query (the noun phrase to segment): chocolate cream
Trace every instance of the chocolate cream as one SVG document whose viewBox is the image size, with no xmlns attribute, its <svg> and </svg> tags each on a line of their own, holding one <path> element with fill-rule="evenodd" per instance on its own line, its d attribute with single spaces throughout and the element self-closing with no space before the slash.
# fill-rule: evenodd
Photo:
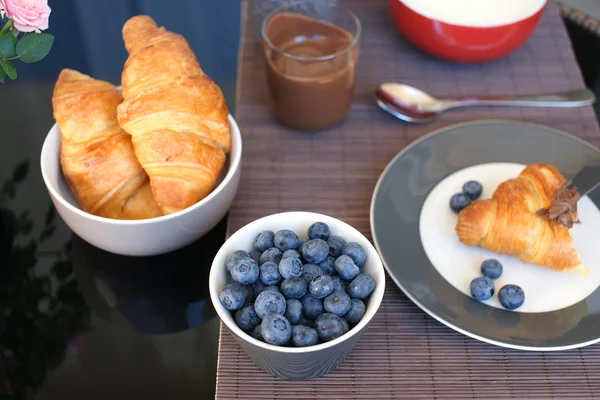
<svg viewBox="0 0 600 400">
<path fill-rule="evenodd" d="M 329 127 L 341 121 L 350 107 L 354 95 L 355 77 L 355 67 L 358 56 L 358 44 L 352 46 L 353 36 L 346 30 L 322 21 L 295 13 L 284 13 L 274 16 L 267 25 L 266 34 L 275 49 L 265 42 L 265 53 L 267 60 L 267 77 L 276 117 L 283 123 L 291 127 L 302 130 L 317 130 Z"/>
<path fill-rule="evenodd" d="M 541 208 L 536 214 L 550 220 L 556 220 L 560 224 L 570 229 L 575 223 L 579 223 L 577 208 L 577 202 L 581 197 L 576 188 L 569 189 L 570 182 L 566 182 L 555 194 L 555 198 L 548 208 Z"/>
</svg>

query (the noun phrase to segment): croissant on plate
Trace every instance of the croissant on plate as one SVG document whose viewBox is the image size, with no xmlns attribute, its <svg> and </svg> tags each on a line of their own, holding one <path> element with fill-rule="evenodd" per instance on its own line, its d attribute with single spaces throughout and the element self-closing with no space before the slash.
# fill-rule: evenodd
<svg viewBox="0 0 600 400">
<path fill-rule="evenodd" d="M 127 21 L 123 28 L 123 37 L 129 56 L 123 69 L 122 78 L 124 101 L 118 108 L 118 118 L 120 126 L 131 135 L 137 158 L 149 176 L 154 198 L 164 214 L 174 213 L 190 206 L 207 196 L 212 190 L 225 164 L 226 156 L 231 147 L 227 106 L 220 88 L 203 72 L 195 55 L 184 37 L 160 27 L 149 16 L 136 16 Z"/>
<path fill-rule="evenodd" d="M 569 229 L 555 220 L 546 218 L 540 215 L 539 211 L 550 207 L 558 191 L 565 187 L 565 177 L 554 167 L 547 164 L 534 164 L 525 168 L 518 177 L 501 183 L 494 193 L 491 199 L 475 201 L 459 213 L 456 228 L 456 232 L 460 241 L 469 246 L 479 246 L 493 252 L 517 257 L 523 261 L 545 267 L 553 270 L 586 275 L 587 271 L 573 245 Z"/>
<path fill-rule="evenodd" d="M 52 99 L 54 116 L 61 130 L 60 164 L 64 175 L 79 204 L 85 211 L 98 216 L 115 219 L 143 219 L 157 217 L 162 214 L 153 198 L 148 178 L 135 156 L 130 136 L 119 127 L 116 115 L 117 106 L 123 100 L 116 87 L 109 83 L 94 79 L 75 70 L 65 69 L 60 74 L 54 88 Z"/>
</svg>

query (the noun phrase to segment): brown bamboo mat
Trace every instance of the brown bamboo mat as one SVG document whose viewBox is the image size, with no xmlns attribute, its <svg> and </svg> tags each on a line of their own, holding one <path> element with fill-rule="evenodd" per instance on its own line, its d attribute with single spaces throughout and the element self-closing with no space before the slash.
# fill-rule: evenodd
<svg viewBox="0 0 600 400">
<path fill-rule="evenodd" d="M 380 174 L 392 157 L 413 140 L 434 129 L 458 122 L 487 118 L 513 119 L 541 123 L 573 133 L 600 146 L 600 131 L 592 108 L 562 109 L 481 108 L 448 113 L 440 121 L 424 126 L 407 125 L 390 117 L 374 105 L 372 95 L 375 86 L 382 81 L 401 81 L 424 89 L 435 95 L 485 94 L 496 95 L 525 94 L 582 88 L 584 84 L 557 7 L 552 1 L 536 33 L 523 48 L 508 58 L 484 65 L 457 65 L 438 61 L 413 49 L 401 38 L 391 20 L 384 0 L 345 0 L 346 4 L 358 14 L 364 26 L 361 58 L 357 75 L 357 96 L 351 111 L 342 124 L 324 132 L 313 134 L 295 132 L 278 125 L 272 117 L 264 74 L 263 58 L 250 24 L 244 24 L 238 93 L 237 117 L 244 139 L 243 173 L 239 192 L 230 214 L 228 232 L 232 233 L 248 222 L 271 213 L 294 210 L 307 210 L 328 214 L 350 223 L 370 238 L 369 209 L 372 192 Z M 238 346 L 232 336 L 222 326 L 217 377 L 217 399 L 454 399 L 535 398 L 545 399 L 600 398 L 600 345 L 570 351 L 551 353 L 524 352 L 492 346 L 464 336 L 444 326 L 421 311 L 396 288 L 390 279 L 382 306 L 356 348 L 339 368 L 327 376 L 308 382 L 288 382 L 276 379 L 258 369 Z"/>
</svg>

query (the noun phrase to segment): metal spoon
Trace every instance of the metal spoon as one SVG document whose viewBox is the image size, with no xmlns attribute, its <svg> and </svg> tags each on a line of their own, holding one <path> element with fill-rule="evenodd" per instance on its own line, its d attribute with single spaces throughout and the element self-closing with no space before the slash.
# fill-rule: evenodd
<svg viewBox="0 0 600 400">
<path fill-rule="evenodd" d="M 481 106 L 510 106 L 533 107 L 552 107 L 556 108 L 577 107 L 593 104 L 596 99 L 594 94 L 590 89 L 585 89 L 556 94 L 524 96 L 471 97 L 448 99 L 437 99 L 422 91 L 411 86 L 398 83 L 384 83 L 378 87 L 375 93 L 376 102 L 383 109 L 394 116 L 404 121 L 418 123 L 431 122 L 442 113 L 448 110 L 462 107 Z"/>
</svg>

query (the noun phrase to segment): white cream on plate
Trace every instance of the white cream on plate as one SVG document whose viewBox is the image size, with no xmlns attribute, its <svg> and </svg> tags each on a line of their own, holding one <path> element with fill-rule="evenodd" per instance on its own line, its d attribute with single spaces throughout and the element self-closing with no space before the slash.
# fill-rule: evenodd
<svg viewBox="0 0 600 400">
<path fill-rule="evenodd" d="M 470 180 L 476 180 L 483 185 L 482 199 L 491 198 L 498 185 L 504 181 L 518 176 L 525 166 L 520 164 L 504 163 L 480 164 L 458 171 L 441 181 L 430 193 L 426 199 L 420 215 L 420 234 L 423 247 L 430 261 L 441 275 L 457 289 L 470 297 L 470 283 L 473 278 L 481 276 L 480 267 L 485 259 L 496 258 L 503 264 L 503 274 L 495 283 L 496 292 L 492 298 L 484 303 L 494 307 L 503 309 L 497 298 L 497 293 L 504 284 L 515 284 L 521 286 L 525 294 L 525 303 L 516 312 L 547 312 L 565 308 L 585 299 L 600 286 L 600 247 L 598 243 L 600 236 L 600 211 L 587 196 L 578 201 L 578 211 L 581 224 L 575 226 L 570 230 L 575 248 L 590 271 L 587 277 L 561 272 L 556 272 L 546 268 L 522 262 L 518 258 L 497 254 L 478 247 L 466 246 L 459 241 L 455 231 L 457 216 L 450 208 L 449 202 L 452 195 L 461 191 L 464 183 Z"/>
<path fill-rule="evenodd" d="M 499 26 L 516 22 L 531 16 L 537 12 L 545 5 L 547 0 L 398 0 L 416 12 L 426 17 L 450 24 L 466 26 L 483 27 Z"/>
</svg>

